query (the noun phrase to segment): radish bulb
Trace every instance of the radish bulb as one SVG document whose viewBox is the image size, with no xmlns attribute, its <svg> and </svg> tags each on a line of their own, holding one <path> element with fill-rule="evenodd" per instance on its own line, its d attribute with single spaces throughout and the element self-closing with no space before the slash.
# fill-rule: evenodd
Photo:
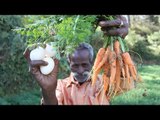
<svg viewBox="0 0 160 120">
<path fill-rule="evenodd" d="M 55 63 L 52 58 L 48 57 L 45 57 L 43 60 L 47 62 L 49 64 L 45 66 L 40 66 L 40 70 L 42 74 L 47 75 L 51 73 L 54 68 L 55 64 Z"/>
<path fill-rule="evenodd" d="M 49 57 L 55 57 L 57 53 L 56 50 L 57 49 L 48 44 L 46 44 L 45 53 L 46 56 Z"/>
<path fill-rule="evenodd" d="M 45 49 L 39 46 L 40 47 L 38 47 L 34 49 L 30 52 L 30 59 L 33 60 L 43 60 L 45 56 Z"/>
</svg>

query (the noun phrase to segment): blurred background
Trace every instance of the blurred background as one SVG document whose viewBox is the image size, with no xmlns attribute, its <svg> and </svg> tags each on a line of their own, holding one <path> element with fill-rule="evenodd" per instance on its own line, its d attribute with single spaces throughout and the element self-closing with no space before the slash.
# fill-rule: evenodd
<svg viewBox="0 0 160 120">
<path fill-rule="evenodd" d="M 28 38 L 25 34 L 38 34 L 34 31 L 30 33 L 19 34 L 13 30 L 20 27 L 22 28 L 28 25 L 35 24 L 37 20 L 45 21 L 42 24 L 52 24 L 53 20 L 49 21 L 46 21 L 47 18 L 55 18 L 55 20 L 61 16 L 41 15 L 0 15 L 0 105 L 40 105 L 40 101 L 41 97 L 40 88 L 34 79 L 28 71 L 28 65 L 23 55 L 23 53 L 27 45 L 26 42 Z M 128 19 L 129 27 L 129 33 L 125 39 L 127 43 L 130 50 L 130 53 L 133 59 L 137 64 L 138 71 L 139 71 L 142 77 L 143 81 L 142 83 L 138 84 L 136 89 L 127 92 L 121 95 L 114 97 L 111 102 L 112 105 L 118 104 L 119 105 L 145 105 L 147 104 L 152 105 L 156 105 L 160 104 L 160 92 L 158 92 L 160 89 L 160 28 L 160 15 L 124 15 Z M 60 61 L 59 78 L 64 78 L 68 76 L 70 72 L 66 59 L 63 56 Z M 97 39 L 100 39 L 100 35 L 97 33 L 92 36 L 92 41 L 89 42 L 94 48 L 96 54 L 102 43 Z M 37 24 L 35 27 L 36 30 L 41 24 Z M 142 60 L 138 57 L 141 56 Z"/>
</svg>

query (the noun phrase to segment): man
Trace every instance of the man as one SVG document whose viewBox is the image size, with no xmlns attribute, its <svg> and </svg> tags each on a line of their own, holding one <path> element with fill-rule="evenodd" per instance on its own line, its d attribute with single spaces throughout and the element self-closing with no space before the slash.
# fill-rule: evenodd
<svg viewBox="0 0 160 120">
<path fill-rule="evenodd" d="M 74 52 L 73 54 L 68 56 L 68 60 L 70 67 L 71 73 L 69 77 L 62 80 L 57 80 L 58 68 L 58 60 L 55 59 L 55 67 L 53 71 L 48 75 L 47 76 L 42 74 L 41 73 L 39 69 L 40 64 L 41 65 L 47 65 L 47 63 L 43 61 L 31 61 L 29 58 L 29 53 L 28 48 L 24 53 L 24 54 L 26 58 L 27 59 L 31 69 L 31 72 L 37 81 L 41 88 L 42 92 L 42 101 L 41 101 L 43 105 L 97 105 L 101 104 L 105 105 L 109 105 L 109 102 L 107 98 L 101 91 L 102 85 L 102 81 L 100 77 L 99 76 L 96 82 L 95 86 L 91 86 L 91 82 L 90 73 L 94 60 L 93 59 L 93 50 L 92 46 L 86 43 L 83 43 L 79 45 L 79 46 Z M 124 38 L 128 33 L 128 24 L 124 16 L 117 16 L 119 17 L 115 20 L 111 21 L 100 21 L 99 24 L 106 35 L 119 35 L 123 37 Z M 116 29 L 111 29 L 112 27 L 116 27 Z M 110 27 L 110 29 L 106 28 Z"/>
</svg>

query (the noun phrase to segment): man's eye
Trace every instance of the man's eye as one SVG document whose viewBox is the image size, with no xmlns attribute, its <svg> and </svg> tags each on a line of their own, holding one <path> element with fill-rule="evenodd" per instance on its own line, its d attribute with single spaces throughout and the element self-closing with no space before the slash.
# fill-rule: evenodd
<svg viewBox="0 0 160 120">
<path fill-rule="evenodd" d="M 78 66 L 79 65 L 74 65 L 71 67 L 77 68 Z"/>
<path fill-rule="evenodd" d="M 87 67 L 89 65 L 87 64 L 82 64 L 83 67 Z"/>
</svg>

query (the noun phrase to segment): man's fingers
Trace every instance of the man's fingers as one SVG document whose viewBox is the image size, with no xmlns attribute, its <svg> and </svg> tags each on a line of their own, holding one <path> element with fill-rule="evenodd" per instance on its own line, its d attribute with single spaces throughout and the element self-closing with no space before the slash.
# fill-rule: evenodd
<svg viewBox="0 0 160 120">
<path fill-rule="evenodd" d="M 128 22 L 126 18 L 121 15 L 122 16 L 118 16 L 116 19 L 112 20 L 105 20 L 107 21 L 104 20 L 99 22 L 99 26 L 106 28 L 107 27 L 126 27 L 124 26 L 128 27 Z"/>
<path fill-rule="evenodd" d="M 115 27 L 119 27 L 122 23 L 123 22 L 119 19 L 114 19 L 116 20 L 106 21 L 101 21 L 99 22 L 99 26 L 104 27 L 113 27 L 111 26 Z"/>
<path fill-rule="evenodd" d="M 59 60 L 55 58 L 54 61 L 56 66 L 57 65 L 59 64 Z"/>
<path fill-rule="evenodd" d="M 99 24 L 100 27 L 107 27 L 107 22 L 105 21 L 100 21 Z"/>
<path fill-rule="evenodd" d="M 124 27 L 123 28 L 111 29 L 106 32 L 104 32 L 104 34 L 112 36 L 120 36 L 124 38 L 125 38 L 125 37 L 128 33 L 128 28 Z"/>
<path fill-rule="evenodd" d="M 58 74 L 59 62 L 59 60 L 55 58 L 54 60 L 55 64 L 53 71 L 51 73 L 52 76 L 57 76 Z"/>
<path fill-rule="evenodd" d="M 48 62 L 41 60 L 33 60 L 30 62 L 30 66 L 33 67 L 45 66 L 48 65 Z M 54 68 L 58 67 L 59 62 L 56 58 L 55 60 L 54 58 L 55 66 Z"/>
<path fill-rule="evenodd" d="M 31 67 L 36 67 L 48 65 L 48 62 L 41 60 L 32 60 L 30 63 Z"/>
<path fill-rule="evenodd" d="M 101 29 L 103 32 L 106 31 L 107 28 L 103 27 L 101 27 Z"/>
<path fill-rule="evenodd" d="M 54 60 L 55 64 L 54 70 L 52 71 L 57 72 L 58 72 L 59 62 L 59 60 L 55 58 Z"/>
</svg>

